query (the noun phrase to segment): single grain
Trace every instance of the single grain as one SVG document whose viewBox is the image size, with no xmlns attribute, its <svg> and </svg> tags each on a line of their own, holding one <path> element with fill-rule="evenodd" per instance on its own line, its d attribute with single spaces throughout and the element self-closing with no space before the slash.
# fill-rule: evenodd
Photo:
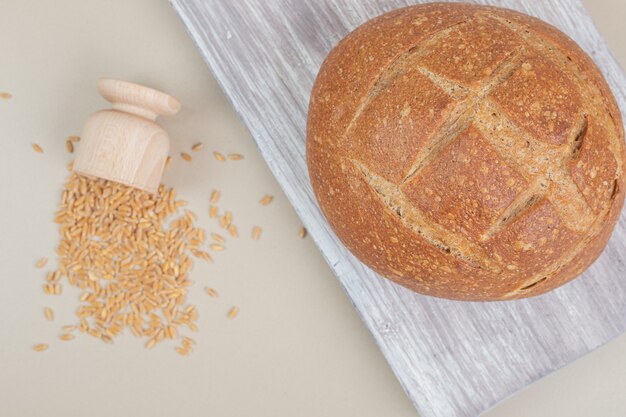
<svg viewBox="0 0 626 417">
<path fill-rule="evenodd" d="M 208 246 L 210 247 L 209 248 L 214 251 L 222 251 L 226 248 L 222 245 L 218 244 L 212 244 Z"/>
<path fill-rule="evenodd" d="M 265 206 L 271 203 L 273 199 L 273 196 L 271 195 L 266 195 L 258 202 L 262 205 Z"/>
<path fill-rule="evenodd" d="M 252 230 L 252 239 L 257 240 L 259 240 L 261 233 L 262 229 L 258 226 L 254 226 Z"/>
<path fill-rule="evenodd" d="M 232 319 L 236 317 L 238 317 L 237 316 L 239 312 L 239 308 L 233 305 L 227 314 L 227 317 Z"/>
<path fill-rule="evenodd" d="M 225 238 L 219 234 L 217 233 L 211 233 L 211 237 L 214 238 L 212 239 L 219 243 L 225 243 Z"/>
</svg>

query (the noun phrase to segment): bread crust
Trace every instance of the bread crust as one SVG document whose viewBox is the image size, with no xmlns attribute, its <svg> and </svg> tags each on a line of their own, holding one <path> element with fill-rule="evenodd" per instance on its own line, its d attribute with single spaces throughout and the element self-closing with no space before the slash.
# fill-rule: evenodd
<svg viewBox="0 0 626 417">
<path fill-rule="evenodd" d="M 568 36 L 541 20 L 507 9 L 456 3 L 432 3 L 399 9 L 370 20 L 350 33 L 331 51 L 321 68 L 312 91 L 307 124 L 307 160 L 311 183 L 323 213 L 344 245 L 373 270 L 416 292 L 443 298 L 480 301 L 525 298 L 552 290 L 582 273 L 601 254 L 617 221 L 624 202 L 625 180 L 624 133 L 618 106 L 603 76 L 588 56 Z"/>
</svg>

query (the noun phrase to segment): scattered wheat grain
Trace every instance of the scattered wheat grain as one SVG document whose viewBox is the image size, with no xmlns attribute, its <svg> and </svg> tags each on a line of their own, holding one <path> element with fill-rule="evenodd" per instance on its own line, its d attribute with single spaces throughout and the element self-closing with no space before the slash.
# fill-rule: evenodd
<svg viewBox="0 0 626 417">
<path fill-rule="evenodd" d="M 224 237 L 217 233 L 211 233 L 212 239 L 219 243 L 225 243 L 226 241 Z"/>
<path fill-rule="evenodd" d="M 213 259 L 209 253 L 202 251 L 198 251 L 196 256 L 206 261 L 211 262 L 213 261 Z"/>
<path fill-rule="evenodd" d="M 75 336 L 74 335 L 69 333 L 66 333 L 59 336 L 60 340 L 64 341 L 68 341 L 73 340 Z"/>
<path fill-rule="evenodd" d="M 206 288 L 205 289 L 206 293 L 210 296 L 214 298 L 216 298 L 218 297 L 218 293 L 212 288 L 208 287 Z"/>
<path fill-rule="evenodd" d="M 228 157 L 231 160 L 241 160 L 245 157 L 243 155 L 235 153 L 231 153 L 233 154 L 229 154 Z"/>
<path fill-rule="evenodd" d="M 306 237 L 308 233 L 306 228 L 304 227 L 303 227 L 299 230 L 299 234 L 298 232 L 300 238 L 304 238 Z"/>
<path fill-rule="evenodd" d="M 36 268 L 42 268 L 47 264 L 48 260 L 47 258 L 43 257 L 44 258 L 40 258 L 35 264 Z"/>
<path fill-rule="evenodd" d="M 237 316 L 239 312 L 239 308 L 234 306 L 232 306 L 227 315 L 227 317 L 232 319 L 236 317 L 238 317 Z"/>
<path fill-rule="evenodd" d="M 73 153 L 74 151 L 74 146 L 72 141 L 68 139 L 65 143 L 66 145 L 66 149 L 69 153 Z"/>
<path fill-rule="evenodd" d="M 43 148 L 39 145 L 35 143 L 32 143 L 31 145 L 34 151 L 39 153 L 43 153 L 44 152 Z"/>
<path fill-rule="evenodd" d="M 222 153 L 215 151 L 213 154 L 216 160 L 220 161 L 221 162 L 225 161 L 226 159 Z"/>
<path fill-rule="evenodd" d="M 220 219 L 220 225 L 223 229 L 227 229 L 231 223 L 232 219 L 232 215 L 231 213 L 227 211 Z"/>
<path fill-rule="evenodd" d="M 0 99 L 3 99 L 7 100 L 12 98 L 12 94 L 8 92 L 0 92 Z"/>
<path fill-rule="evenodd" d="M 252 239 L 257 240 L 259 240 L 261 233 L 262 229 L 258 226 L 254 226 L 252 230 Z"/>
<path fill-rule="evenodd" d="M 208 247 L 212 250 L 215 251 L 222 251 L 226 248 L 222 245 L 218 244 L 212 244 Z"/>
<path fill-rule="evenodd" d="M 34 346 L 33 347 L 34 350 L 38 352 L 44 351 L 48 349 L 48 346 L 49 345 L 41 343 L 43 344 L 38 344 Z"/>
<path fill-rule="evenodd" d="M 196 151 L 195 152 L 199 151 L 203 148 L 203 144 L 201 143 L 196 143 L 191 147 L 192 151 Z"/>
<path fill-rule="evenodd" d="M 181 151 L 181 155 L 180 153 L 182 159 L 188 162 L 192 162 L 192 158 L 193 159 L 188 153 L 182 152 Z"/>
<path fill-rule="evenodd" d="M 266 195 L 258 202 L 262 205 L 265 206 L 271 203 L 273 199 L 273 196 L 271 195 Z"/>
<path fill-rule="evenodd" d="M 165 165 L 164 165 L 166 169 L 169 169 L 171 166 L 172 159 L 171 156 L 167 156 L 165 163 Z"/>
<path fill-rule="evenodd" d="M 219 201 L 221 193 L 217 190 L 213 190 L 210 197 L 210 202 L 211 204 L 215 204 Z"/>
<path fill-rule="evenodd" d="M 228 231 L 231 236 L 237 238 L 238 236 L 238 232 L 237 227 L 233 224 L 231 223 L 228 227 Z"/>
</svg>

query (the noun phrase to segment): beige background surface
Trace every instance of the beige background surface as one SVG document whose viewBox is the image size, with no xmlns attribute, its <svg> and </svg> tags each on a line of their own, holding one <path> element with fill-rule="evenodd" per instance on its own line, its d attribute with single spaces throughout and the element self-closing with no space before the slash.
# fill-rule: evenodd
<svg viewBox="0 0 626 417">
<path fill-rule="evenodd" d="M 417 416 L 359 318 L 309 238 L 302 240 L 297 236 L 300 223 L 266 167 L 244 127 L 240 123 L 168 4 L 163 1 L 68 1 L 0 1 L 0 90 L 14 94 L 11 100 L 0 100 L 0 269 L 0 416 L 208 416 Z M 60 297 L 45 296 L 41 290 L 44 273 L 32 264 L 42 255 L 54 260 L 57 231 L 52 219 L 70 156 L 64 149 L 64 138 L 79 133 L 86 116 L 107 104 L 96 94 L 95 81 L 103 75 L 144 83 L 173 94 L 185 104 L 180 114 L 162 121 L 171 135 L 174 163 L 163 182 L 177 187 L 179 193 L 199 215 L 200 224 L 210 231 L 218 228 L 207 216 L 208 195 L 213 188 L 223 191 L 221 207 L 232 210 L 243 236 L 232 241 L 212 266 L 197 262 L 190 297 L 200 312 L 197 352 L 187 359 L 174 354 L 173 346 L 164 344 L 148 352 L 132 335 L 119 338 L 112 347 L 83 336 L 71 342 L 59 342 L 60 325 L 71 323 L 77 299 L 70 290 Z M 489 413 L 488 417 L 546 416 L 626 416 L 626 335 L 524 391 Z M 621 64 L 626 64 L 625 28 L 626 4 L 623 0 L 585 1 Z M 212 150 L 244 153 L 245 160 L 220 164 L 211 157 Z M 178 154 L 200 140 L 205 146 L 190 165 L 179 158 Z M 256 243 L 248 237 L 251 226 L 263 225 L 263 237 Z M 224 316 L 232 304 L 242 308 L 239 317 L 230 321 Z M 54 307 L 57 317 L 52 324 L 43 318 L 43 307 Z M 257 202 L 266 192 L 277 196 L 272 204 L 262 208 Z M 206 286 L 217 288 L 221 297 L 213 301 L 201 291 Z M 41 341 L 50 344 L 48 352 L 34 353 L 30 346 Z M 38 142 L 46 152 L 36 155 L 29 145 Z"/>
</svg>

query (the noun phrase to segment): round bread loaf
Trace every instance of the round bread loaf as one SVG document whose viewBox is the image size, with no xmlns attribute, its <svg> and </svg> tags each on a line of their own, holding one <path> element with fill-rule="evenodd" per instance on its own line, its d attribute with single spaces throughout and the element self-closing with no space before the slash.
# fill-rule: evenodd
<svg viewBox="0 0 626 417">
<path fill-rule="evenodd" d="M 623 205 L 625 185 L 623 129 L 619 109 L 601 73 L 575 42 L 547 23 L 511 10 L 473 5 L 433 3 L 396 10 L 366 22 L 342 40 L 324 61 L 312 91 L 307 126 L 307 159 L 310 177 L 319 204 L 338 237 L 360 260 L 379 273 L 419 293 L 461 300 L 497 300 L 521 298 L 536 295 L 558 287 L 582 273 L 601 253 L 615 225 Z"/>
</svg>

